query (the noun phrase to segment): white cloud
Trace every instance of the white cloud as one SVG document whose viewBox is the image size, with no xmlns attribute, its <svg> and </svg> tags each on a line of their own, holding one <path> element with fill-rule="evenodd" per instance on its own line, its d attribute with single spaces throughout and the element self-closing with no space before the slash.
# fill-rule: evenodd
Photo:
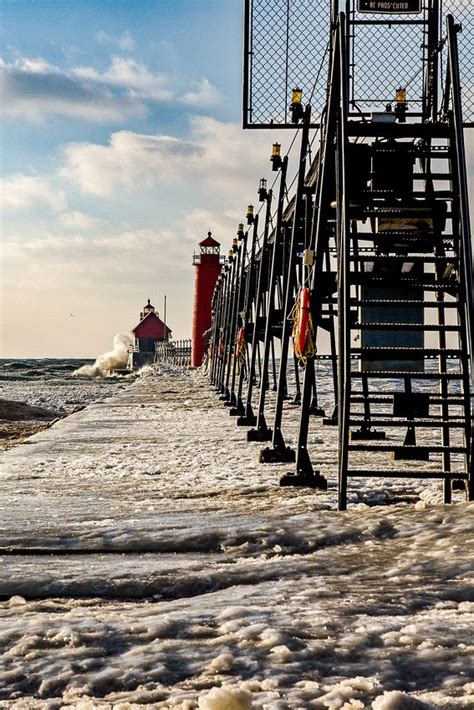
<svg viewBox="0 0 474 710">
<path fill-rule="evenodd" d="M 194 156 L 200 156 L 203 152 L 199 145 L 164 135 L 154 136 L 137 134 L 129 131 L 122 131 L 113 133 L 107 146 L 86 143 L 70 144 L 64 148 L 66 163 L 60 174 L 75 182 L 85 192 L 97 195 L 111 195 L 114 189 L 126 187 L 131 190 L 138 187 L 150 186 L 162 179 L 168 181 L 182 173 L 184 164 Z"/>
<path fill-rule="evenodd" d="M 66 201 L 64 192 L 53 187 L 43 178 L 20 175 L 1 180 L 0 186 L 2 197 L 2 207 L 5 211 L 24 210 L 40 206 L 45 206 L 54 211 L 63 211 L 66 207 Z"/>
<path fill-rule="evenodd" d="M 191 89 L 182 96 L 181 101 L 186 104 L 196 107 L 205 107 L 217 103 L 219 97 L 217 89 L 205 78 L 192 83 Z"/>
<path fill-rule="evenodd" d="M 126 89 L 130 96 L 160 101 L 169 99 L 173 96 L 169 86 L 169 79 L 162 73 L 153 73 L 142 63 L 129 58 L 114 56 L 110 66 L 105 72 L 100 72 L 90 67 L 77 67 L 72 70 L 72 74 L 80 79 L 119 88 Z"/>
<path fill-rule="evenodd" d="M 18 333 L 14 323 L 20 311 L 27 320 L 34 304 L 35 326 L 41 336 L 41 343 L 32 342 L 17 346 L 32 351 L 43 349 L 42 354 L 61 351 L 73 347 L 73 353 L 94 355 L 100 331 L 109 340 L 117 330 L 127 330 L 135 325 L 141 308 L 149 296 L 158 307 L 164 293 L 168 294 L 168 312 L 172 328 L 177 337 L 189 337 L 189 325 L 192 309 L 192 295 L 193 281 L 192 256 L 195 245 L 183 233 L 163 230 L 136 229 L 120 232 L 114 236 L 89 239 L 80 234 L 69 237 L 52 234 L 27 240 L 5 242 L 0 247 L 3 277 L 0 321 L 6 332 Z M 64 344 L 65 333 L 58 330 L 64 316 L 64 328 L 74 327 L 71 343 Z M 70 310 L 76 315 L 73 325 L 66 319 Z"/>
<path fill-rule="evenodd" d="M 222 199 L 239 198 L 239 194 L 255 190 L 258 178 L 268 171 L 271 141 L 280 139 L 284 145 L 289 139 L 288 133 L 281 132 L 270 137 L 259 132 L 244 132 L 237 124 L 224 123 L 208 117 L 193 117 L 191 121 L 189 141 L 164 135 L 145 135 L 127 131 L 113 132 L 108 145 L 85 143 L 68 144 L 64 149 L 65 163 L 60 174 L 77 184 L 84 192 L 104 196 L 112 196 L 114 192 L 125 188 L 131 192 L 146 187 L 178 181 L 188 184 L 190 190 L 195 189 L 197 179 L 200 185 L 211 187 L 212 195 L 219 195 Z"/>
<path fill-rule="evenodd" d="M 3 97 L 2 111 L 5 116 L 37 121 L 42 120 L 49 115 L 60 115 L 95 121 L 121 120 L 128 116 L 142 116 L 147 112 L 144 103 L 135 96 L 112 85 L 78 76 L 71 72 L 64 71 L 40 59 L 17 58 L 13 63 L 9 64 L 0 59 L 0 81 Z"/>
<path fill-rule="evenodd" d="M 105 224 L 104 220 L 92 217 L 80 211 L 72 210 L 63 213 L 59 215 L 59 222 L 65 229 L 76 230 L 80 232 L 94 230 L 100 228 Z"/>
<path fill-rule="evenodd" d="M 111 121 L 124 120 L 132 116 L 146 116 L 150 104 L 169 102 L 178 94 L 181 102 L 190 106 L 203 107 L 217 103 L 219 93 L 206 77 L 184 86 L 163 72 L 153 71 L 142 62 L 129 57 L 113 56 L 107 69 L 99 69 L 93 66 L 77 66 L 66 69 L 53 65 L 40 57 L 30 58 L 19 56 L 10 64 L 0 58 L 0 81 L 3 97 L 3 116 L 38 121 L 50 115 L 61 115 L 93 121 Z M 131 46 L 132 38 L 126 34 L 121 40 Z"/>
<path fill-rule="evenodd" d="M 135 47 L 135 41 L 132 35 L 129 31 L 124 32 L 122 35 L 118 36 L 112 35 L 104 31 L 100 31 L 96 33 L 95 37 L 98 42 L 103 45 L 107 45 L 108 44 L 116 46 L 125 51 L 132 51 Z"/>
</svg>

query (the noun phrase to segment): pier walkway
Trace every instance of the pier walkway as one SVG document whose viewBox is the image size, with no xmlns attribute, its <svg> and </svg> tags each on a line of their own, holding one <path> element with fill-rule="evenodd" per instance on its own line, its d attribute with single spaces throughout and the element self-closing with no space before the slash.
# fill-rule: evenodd
<svg viewBox="0 0 474 710">
<path fill-rule="evenodd" d="M 468 686 L 471 595 L 468 574 L 472 552 L 467 542 L 473 504 L 438 505 L 429 490 L 403 489 L 364 489 L 363 501 L 343 513 L 335 512 L 334 445 L 336 430 L 327 428 L 311 440 L 330 480 L 328 493 L 277 487 L 284 466 L 257 464 L 258 444 L 249 443 L 197 372 L 168 372 L 159 377 L 145 377 L 113 397 L 74 414 L 1 455 L 0 622 L 5 653 L 0 665 L 1 707 L 40 708 L 44 699 L 59 698 L 63 708 L 93 697 L 94 707 L 137 706 L 192 708 L 212 687 L 223 685 L 245 707 L 343 707 L 323 699 L 330 693 L 367 706 L 387 690 L 402 690 L 428 701 L 463 708 L 474 686 Z M 352 503 L 359 501 L 359 491 L 353 490 Z M 224 705 L 200 705 L 204 708 L 235 707 Z"/>
</svg>

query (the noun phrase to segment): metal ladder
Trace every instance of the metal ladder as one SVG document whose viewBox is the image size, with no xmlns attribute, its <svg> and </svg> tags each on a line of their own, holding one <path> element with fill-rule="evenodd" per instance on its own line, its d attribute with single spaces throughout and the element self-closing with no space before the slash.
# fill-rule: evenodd
<svg viewBox="0 0 474 710">
<path fill-rule="evenodd" d="M 346 114 L 347 67 L 341 50 L 341 90 L 337 142 L 338 307 L 339 335 L 339 464 L 338 469 L 339 509 L 346 507 L 348 478 L 375 477 L 443 479 L 445 503 L 451 500 L 453 480 L 465 487 L 469 498 L 473 498 L 472 467 L 472 425 L 469 362 L 472 352 L 472 264 L 457 60 L 456 31 L 452 18 L 448 18 L 448 73 L 444 112 L 435 123 L 351 123 Z M 364 199 L 351 199 L 351 183 L 347 161 L 349 144 L 362 138 L 368 141 L 370 165 Z M 393 461 L 434 458 L 435 468 L 391 464 L 389 454 Z M 344 27 L 342 22 L 340 47 L 344 47 Z M 355 338 L 360 339 L 360 347 L 355 347 Z"/>
</svg>

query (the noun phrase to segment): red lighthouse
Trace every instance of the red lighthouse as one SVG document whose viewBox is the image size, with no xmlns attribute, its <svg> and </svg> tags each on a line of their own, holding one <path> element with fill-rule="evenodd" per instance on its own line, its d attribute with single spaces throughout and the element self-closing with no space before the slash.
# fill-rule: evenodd
<svg viewBox="0 0 474 710">
<path fill-rule="evenodd" d="M 214 239 L 209 231 L 207 237 L 199 243 L 200 253 L 193 256 L 193 264 L 196 268 L 195 277 L 194 307 L 192 337 L 192 350 L 191 365 L 198 368 L 202 363 L 204 352 L 204 344 L 203 333 L 211 327 L 211 302 L 216 281 L 221 271 L 220 254 L 220 244 Z"/>
</svg>

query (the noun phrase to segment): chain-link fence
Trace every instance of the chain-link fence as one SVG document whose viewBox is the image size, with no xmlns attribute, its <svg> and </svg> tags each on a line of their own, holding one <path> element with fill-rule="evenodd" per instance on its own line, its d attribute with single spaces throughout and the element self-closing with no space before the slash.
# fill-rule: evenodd
<svg viewBox="0 0 474 710">
<path fill-rule="evenodd" d="M 292 91 L 295 87 L 302 89 L 304 102 L 311 102 L 315 122 L 325 103 L 326 97 L 327 63 L 327 50 L 330 34 L 330 0 L 245 0 L 247 24 L 244 73 L 246 77 L 244 103 L 244 124 L 251 127 L 291 125 L 289 111 Z"/>
<path fill-rule="evenodd" d="M 248 127 L 291 126 L 289 111 L 292 89 L 297 87 L 303 90 L 303 101 L 312 103 L 314 124 L 326 101 L 326 81 L 332 0 L 245 0 L 246 32 L 245 64 L 244 125 Z M 419 13 L 409 15 L 360 12 L 357 0 L 340 1 L 340 9 L 347 11 L 349 23 L 350 71 L 350 89 L 351 111 L 365 113 L 380 110 L 394 101 L 396 88 L 406 87 L 410 114 L 420 113 L 423 107 L 424 74 L 428 59 L 427 16 L 430 0 L 423 0 Z M 474 0 L 439 0 L 441 9 L 439 35 L 441 42 L 446 33 L 446 16 L 450 13 L 463 28 L 458 38 L 465 124 L 474 124 Z M 446 63 L 446 51 L 442 50 L 440 89 L 444 78 Z"/>
<path fill-rule="evenodd" d="M 452 14 L 456 23 L 462 25 L 462 30 L 458 37 L 459 57 L 463 111 L 463 117 L 466 124 L 474 128 L 474 0 L 440 0 L 442 8 L 442 15 L 440 37 L 446 37 L 446 15 Z M 443 53 L 443 73 L 445 72 L 446 62 L 446 49 Z"/>
</svg>

